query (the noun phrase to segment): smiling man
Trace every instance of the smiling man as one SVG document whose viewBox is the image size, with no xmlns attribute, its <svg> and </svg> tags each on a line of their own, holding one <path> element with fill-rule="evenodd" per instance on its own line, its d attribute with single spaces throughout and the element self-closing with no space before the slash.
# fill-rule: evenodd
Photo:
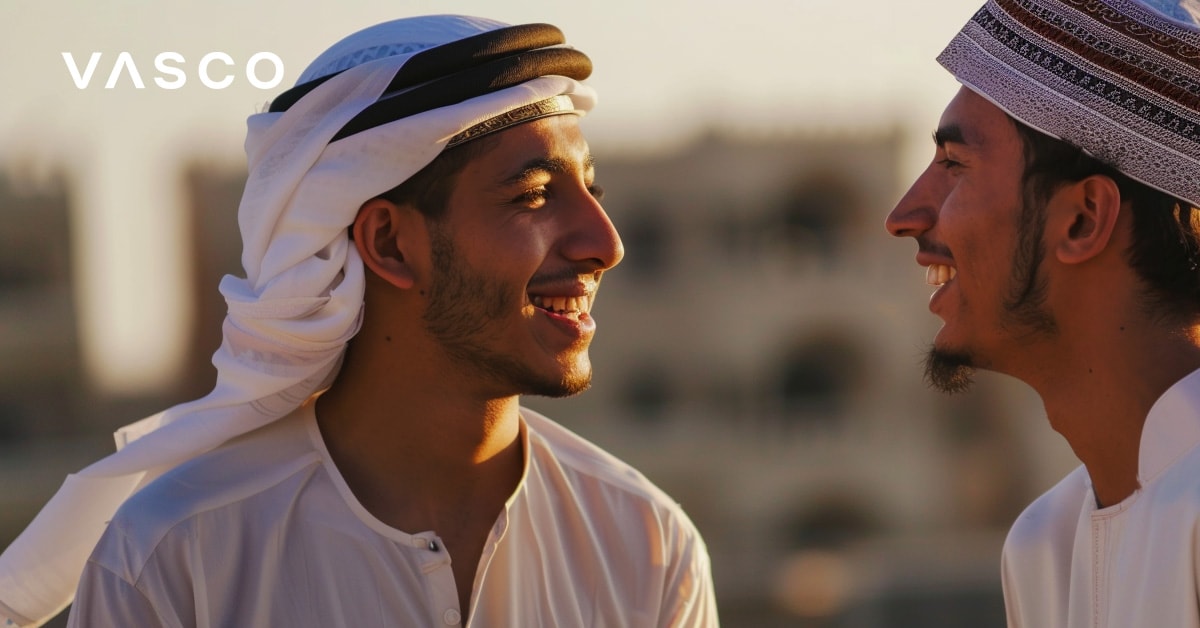
<svg viewBox="0 0 1200 628">
<path fill-rule="evenodd" d="M 1003 582 L 1010 627 L 1200 626 L 1200 315 L 1200 49 L 1199 6 L 1194 1 L 1142 3 L 1131 0 L 989 0 L 938 58 L 963 86 L 943 114 L 935 135 L 935 158 L 886 219 L 892 235 L 915 238 L 928 283 L 936 287 L 928 308 L 944 321 L 926 361 L 930 384 L 951 393 L 968 387 L 976 367 L 1008 374 L 1030 384 L 1042 398 L 1051 426 L 1066 439 L 1083 464 L 1030 506 L 1012 527 L 1003 553 Z"/>
<path fill-rule="evenodd" d="M 522 394 L 565 396 L 586 390 L 593 376 L 587 350 L 597 327 L 590 313 L 602 278 L 624 255 L 618 234 L 601 206 L 592 158 L 578 120 L 595 103 L 592 89 L 578 82 L 590 75 L 591 62 L 550 25 L 508 26 L 479 18 L 436 16 L 387 22 L 352 35 L 322 54 L 291 89 L 249 120 L 249 177 L 239 212 L 246 278 L 226 277 L 221 287 L 229 305 L 214 392 L 121 430 L 122 450 L 74 476 L 0 562 L 0 611 L 19 625 L 36 625 L 67 602 L 83 569 L 70 624 L 78 626 L 715 626 L 717 621 L 708 556 L 702 539 L 679 506 L 626 464 L 518 403 Z"/>
</svg>

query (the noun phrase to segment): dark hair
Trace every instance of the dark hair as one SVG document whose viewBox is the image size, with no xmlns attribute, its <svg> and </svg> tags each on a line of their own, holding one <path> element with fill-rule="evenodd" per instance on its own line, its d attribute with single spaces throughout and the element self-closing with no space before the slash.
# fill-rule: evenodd
<svg viewBox="0 0 1200 628">
<path fill-rule="evenodd" d="M 458 175 L 469 162 L 491 149 L 495 144 L 495 136 L 485 136 L 445 150 L 430 163 L 399 185 L 377 196 L 398 205 L 411 204 L 428 219 L 437 220 L 442 217 Z"/>
<path fill-rule="evenodd" d="M 1147 304 L 1152 314 L 1173 319 L 1191 319 L 1200 313 L 1200 210 L 1189 203 L 1129 178 L 1113 167 L 1087 154 L 1079 148 L 1064 141 L 1053 138 L 1014 120 L 1024 146 L 1025 168 L 1023 176 L 1024 193 L 1027 200 L 1043 205 L 1062 184 L 1079 181 L 1096 173 L 1110 178 L 1117 184 L 1122 201 L 1129 202 L 1133 217 L 1132 241 L 1127 254 L 1130 265 L 1147 286 L 1150 300 Z"/>
</svg>

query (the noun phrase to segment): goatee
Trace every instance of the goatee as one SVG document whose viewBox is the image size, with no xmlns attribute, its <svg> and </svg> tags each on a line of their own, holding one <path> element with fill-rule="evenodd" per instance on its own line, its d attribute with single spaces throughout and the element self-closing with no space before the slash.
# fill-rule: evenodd
<svg viewBox="0 0 1200 628">
<path fill-rule="evenodd" d="M 964 392 L 972 386 L 975 369 L 972 358 L 969 354 L 942 350 L 931 347 L 925 360 L 925 379 L 931 387 L 943 393 L 952 394 Z"/>
</svg>

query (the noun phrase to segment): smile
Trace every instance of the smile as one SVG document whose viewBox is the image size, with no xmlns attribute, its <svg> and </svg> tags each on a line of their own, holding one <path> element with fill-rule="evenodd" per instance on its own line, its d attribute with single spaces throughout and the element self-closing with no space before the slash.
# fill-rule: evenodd
<svg viewBox="0 0 1200 628">
<path fill-rule="evenodd" d="M 564 296 L 529 295 L 530 302 L 536 307 L 547 311 L 553 314 L 578 321 L 581 316 L 585 316 L 589 313 L 594 299 L 594 295 Z"/>
<path fill-rule="evenodd" d="M 928 285 L 939 286 L 943 285 L 951 280 L 956 276 L 957 272 L 955 268 L 947 265 L 939 264 L 930 264 L 926 270 L 926 282 Z"/>
</svg>

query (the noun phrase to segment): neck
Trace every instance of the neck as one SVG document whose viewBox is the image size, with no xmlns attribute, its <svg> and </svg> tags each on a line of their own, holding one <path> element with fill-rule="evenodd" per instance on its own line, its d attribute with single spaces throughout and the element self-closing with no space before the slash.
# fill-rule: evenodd
<svg viewBox="0 0 1200 628">
<path fill-rule="evenodd" d="M 523 471 L 518 396 L 494 398 L 470 386 L 470 378 L 457 374 L 414 334 L 385 333 L 364 327 L 349 350 L 335 384 L 317 400 L 317 420 L 333 460 L 362 504 L 384 522 L 405 530 L 442 529 L 447 521 L 480 504 L 502 504 L 514 490 Z"/>
<path fill-rule="evenodd" d="M 1090 322 L 1061 326 L 1062 334 L 1040 349 L 1031 351 L 1029 361 L 1039 365 L 1036 371 L 1020 377 L 1033 386 L 1042 398 L 1051 426 L 1064 437 L 1088 470 L 1098 504 L 1102 507 L 1112 505 L 1124 500 L 1140 487 L 1138 476 L 1140 446 L 1143 427 L 1150 409 L 1166 390 L 1189 373 L 1200 367 L 1200 330 L 1193 327 L 1168 331 L 1155 323 L 1094 319 Z"/>
</svg>

